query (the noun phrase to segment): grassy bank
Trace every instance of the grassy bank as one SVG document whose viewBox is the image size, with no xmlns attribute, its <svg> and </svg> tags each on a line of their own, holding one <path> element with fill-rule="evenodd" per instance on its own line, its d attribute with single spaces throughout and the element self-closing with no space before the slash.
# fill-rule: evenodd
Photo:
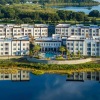
<svg viewBox="0 0 100 100">
<path fill-rule="evenodd" d="M 32 63 L 25 61 L 27 60 L 21 59 L 13 59 L 9 60 L 0 60 L 0 67 L 1 71 L 0 72 L 3 72 L 2 69 L 7 69 L 7 70 L 9 69 L 8 73 L 9 71 L 14 72 L 16 72 L 18 70 L 26 70 L 31 72 L 35 74 L 39 74 L 50 73 L 54 73 L 63 74 L 75 72 L 79 72 L 94 71 L 100 71 L 100 61 L 96 62 L 91 62 L 83 64 L 71 65 L 58 65 L 46 64 Z"/>
</svg>

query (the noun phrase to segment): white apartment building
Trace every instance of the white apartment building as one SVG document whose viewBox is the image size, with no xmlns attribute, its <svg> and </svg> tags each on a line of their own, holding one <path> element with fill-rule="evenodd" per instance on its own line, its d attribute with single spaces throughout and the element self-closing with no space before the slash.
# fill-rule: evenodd
<svg viewBox="0 0 100 100">
<path fill-rule="evenodd" d="M 44 24 L 35 24 L 34 27 L 34 33 L 33 31 L 34 35 L 33 34 L 34 38 L 37 38 L 48 37 L 48 25 Z"/>
<path fill-rule="evenodd" d="M 100 36 L 100 26 L 95 25 L 85 26 L 80 24 L 78 25 L 62 24 L 58 24 L 57 26 L 56 24 L 55 30 L 55 34 L 60 34 L 61 37 L 68 37 L 74 35 L 79 36 L 83 36 L 88 38 L 91 37 L 96 36 Z"/>
<path fill-rule="evenodd" d="M 82 55 L 95 56 L 100 56 L 100 36 L 98 37 L 99 36 L 95 36 L 91 38 L 85 38 L 81 36 L 72 36 L 68 38 L 67 37 L 66 43 L 66 47 L 70 52 L 71 53 L 77 54 L 78 52 L 79 51 L 80 51 Z"/>
<path fill-rule="evenodd" d="M 35 39 L 35 43 L 36 45 L 40 45 L 41 47 L 41 51 L 58 51 L 59 50 L 59 46 L 60 48 L 62 44 L 62 40 L 58 37 L 60 36 L 53 35 L 52 37 L 40 38 Z"/>
<path fill-rule="evenodd" d="M 18 39 L 0 39 L 0 56 L 15 56 L 28 55 L 29 53 L 29 39 L 27 38 L 28 39 L 22 38 L 24 39 L 20 38 Z"/>
<path fill-rule="evenodd" d="M 80 25 L 74 25 L 64 24 L 60 24 L 55 27 L 55 34 L 52 35 L 52 37 L 48 37 L 48 25 L 44 24 L 37 24 L 33 25 L 25 24 L 17 25 L 13 24 L 9 24 L 7 25 L 0 25 L 0 56 L 12 56 L 16 55 L 19 56 L 24 55 L 28 55 L 29 53 L 29 40 L 28 35 L 30 35 L 31 34 L 34 38 L 34 43 L 41 46 L 41 51 L 58 51 L 60 46 L 64 45 L 70 52 L 70 53 L 74 53 L 77 54 L 79 50 L 80 51 L 82 55 L 95 56 L 100 56 L 100 26 L 92 25 L 88 26 Z"/>
<path fill-rule="evenodd" d="M 23 24 L 19 25 L 11 24 L 3 25 L 5 24 L 1 25 L 0 26 L 0 38 L 17 38 L 29 35 L 30 34 L 34 35 L 33 34 L 33 28 L 34 26 L 33 25 Z"/>
<path fill-rule="evenodd" d="M 48 35 L 48 26 L 44 24 L 37 24 L 33 25 L 25 24 L 17 25 L 13 24 L 9 24 L 5 25 L 6 24 L 1 24 L 0 27 L 0 38 L 3 38 L 1 39 L 6 38 L 17 38 L 30 35 L 31 34 L 34 38 L 47 37 Z"/>
<path fill-rule="evenodd" d="M 30 80 L 30 73 L 27 71 L 25 71 L 19 70 L 18 73 L 12 74 L 8 73 L 10 74 L 0 73 L 0 80 L 5 80 L 18 81 L 26 81 Z"/>
</svg>

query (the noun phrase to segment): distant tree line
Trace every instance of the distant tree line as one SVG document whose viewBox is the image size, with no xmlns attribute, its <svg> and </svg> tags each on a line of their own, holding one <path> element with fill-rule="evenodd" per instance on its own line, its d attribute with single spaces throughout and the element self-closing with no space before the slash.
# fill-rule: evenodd
<svg viewBox="0 0 100 100">
<path fill-rule="evenodd" d="M 89 15 L 87 15 L 83 12 L 77 12 L 67 11 L 59 10 L 55 12 L 52 13 L 48 12 L 40 12 L 36 11 L 30 12 L 20 11 L 19 9 L 15 8 L 6 7 L 0 6 L 0 19 L 3 20 L 14 20 L 18 23 L 32 23 L 36 21 L 43 22 L 41 23 L 52 22 L 58 22 L 62 20 L 63 21 L 71 21 L 69 20 L 78 21 L 82 21 L 87 22 L 85 21 L 90 21 L 90 18 L 88 17 L 93 17 L 92 21 L 95 22 L 95 17 L 98 18 L 96 17 L 100 17 L 100 12 L 98 10 L 94 10 L 89 13 Z"/>
<path fill-rule="evenodd" d="M 90 0 L 0 0 L 0 4 L 5 4 L 10 3 L 8 4 L 17 3 L 26 3 L 27 1 L 30 2 L 37 3 L 35 2 L 42 3 L 82 3 L 80 2 L 85 3 L 91 3 L 89 2 L 94 3 L 96 3 L 96 1 Z"/>
</svg>

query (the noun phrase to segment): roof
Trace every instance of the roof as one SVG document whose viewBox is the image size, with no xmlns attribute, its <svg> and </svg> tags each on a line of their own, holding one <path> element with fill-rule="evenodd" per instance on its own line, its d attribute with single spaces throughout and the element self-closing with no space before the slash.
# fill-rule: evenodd
<svg viewBox="0 0 100 100">
<path fill-rule="evenodd" d="M 100 26 L 96 25 L 85 26 L 82 24 L 71 25 L 69 24 L 60 24 L 56 25 L 56 29 L 58 27 L 59 28 L 70 28 L 68 27 L 73 28 L 91 28 L 89 29 L 94 28 L 100 28 Z"/>
<path fill-rule="evenodd" d="M 0 39 L 0 41 L 4 42 L 17 41 L 29 41 L 29 37 L 25 36 L 26 37 L 14 38 L 10 38 Z"/>
<path fill-rule="evenodd" d="M 52 42 L 61 41 L 61 39 L 54 39 L 51 37 L 46 37 L 44 38 L 36 38 L 35 41 L 39 41 Z"/>
</svg>

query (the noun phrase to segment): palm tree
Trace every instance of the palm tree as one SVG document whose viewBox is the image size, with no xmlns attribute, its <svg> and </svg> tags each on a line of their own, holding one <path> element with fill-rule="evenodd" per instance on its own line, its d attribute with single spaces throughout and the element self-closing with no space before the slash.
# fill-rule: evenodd
<svg viewBox="0 0 100 100">
<path fill-rule="evenodd" d="M 66 54 L 68 59 L 70 58 L 70 52 L 67 48 L 66 50 Z"/>
<path fill-rule="evenodd" d="M 30 49 L 29 54 L 30 57 L 34 56 L 33 55 L 33 51 L 34 50 Z"/>
<path fill-rule="evenodd" d="M 60 52 L 62 52 L 62 57 L 63 55 L 64 50 L 65 52 L 65 47 L 63 46 L 62 45 L 59 49 Z"/>
<path fill-rule="evenodd" d="M 33 50 L 34 56 L 36 54 L 37 55 L 40 50 L 41 46 L 40 48 L 40 45 L 34 45 Z"/>
</svg>

